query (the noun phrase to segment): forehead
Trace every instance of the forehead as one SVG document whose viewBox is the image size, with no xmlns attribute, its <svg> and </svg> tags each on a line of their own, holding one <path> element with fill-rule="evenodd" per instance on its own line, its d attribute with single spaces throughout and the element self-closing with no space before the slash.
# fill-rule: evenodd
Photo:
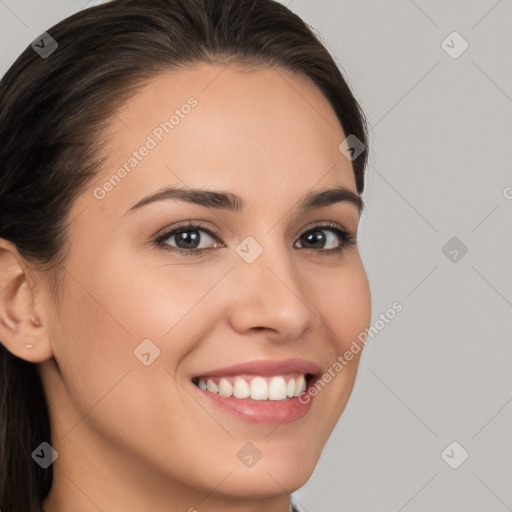
<svg viewBox="0 0 512 512">
<path fill-rule="evenodd" d="M 172 184 L 191 187 L 222 188 L 246 197 L 264 196 L 267 200 L 287 196 L 301 195 L 318 182 L 318 186 L 341 185 L 356 191 L 351 162 L 340 153 L 338 147 L 345 137 L 336 115 L 321 92 L 308 78 L 280 68 L 258 67 L 248 68 L 228 67 L 203 64 L 171 71 L 149 80 L 113 117 L 106 139 L 106 160 L 94 184 L 100 186 L 116 174 L 121 175 L 120 179 L 115 178 L 104 203 L 113 208 L 130 206 L 143 195 Z"/>
</svg>

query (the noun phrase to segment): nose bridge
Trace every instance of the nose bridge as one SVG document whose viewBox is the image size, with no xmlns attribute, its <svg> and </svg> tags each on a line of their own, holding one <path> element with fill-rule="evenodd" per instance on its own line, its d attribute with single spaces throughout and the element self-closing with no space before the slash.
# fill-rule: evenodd
<svg viewBox="0 0 512 512">
<path fill-rule="evenodd" d="M 272 329 L 279 332 L 285 337 L 298 337 L 315 316 L 312 305 L 308 304 L 304 292 L 305 286 L 293 265 L 293 258 L 283 243 L 269 235 L 260 238 L 264 242 L 261 244 L 251 237 L 247 237 L 236 249 L 235 266 L 232 278 L 236 280 L 236 291 L 232 307 L 231 321 L 236 329 L 242 331 L 255 327 Z"/>
</svg>

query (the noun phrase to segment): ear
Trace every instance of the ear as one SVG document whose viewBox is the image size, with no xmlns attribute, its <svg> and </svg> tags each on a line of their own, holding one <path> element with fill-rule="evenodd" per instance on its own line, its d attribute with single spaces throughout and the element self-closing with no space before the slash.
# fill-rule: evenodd
<svg viewBox="0 0 512 512">
<path fill-rule="evenodd" d="M 54 356 L 47 333 L 46 325 L 41 313 L 36 310 L 36 298 L 34 276 L 28 273 L 28 267 L 19 253 L 15 245 L 8 241 L 0 238 L 0 341 L 9 352 L 22 359 L 35 363 L 44 361 Z"/>
</svg>

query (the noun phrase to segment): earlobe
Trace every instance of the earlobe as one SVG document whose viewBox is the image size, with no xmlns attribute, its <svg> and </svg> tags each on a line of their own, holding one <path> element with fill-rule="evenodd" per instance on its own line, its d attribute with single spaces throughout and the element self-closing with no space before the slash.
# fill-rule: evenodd
<svg viewBox="0 0 512 512">
<path fill-rule="evenodd" d="M 35 312 L 36 298 L 33 284 L 29 281 L 26 267 L 15 245 L 8 241 L 0 238 L 0 341 L 9 352 L 22 359 L 32 362 L 40 362 L 50 359 L 53 355 L 44 320 Z"/>
</svg>

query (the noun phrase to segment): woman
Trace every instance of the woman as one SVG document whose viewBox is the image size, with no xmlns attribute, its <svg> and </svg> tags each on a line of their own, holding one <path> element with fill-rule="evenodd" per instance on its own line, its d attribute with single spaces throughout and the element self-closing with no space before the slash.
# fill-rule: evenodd
<svg viewBox="0 0 512 512">
<path fill-rule="evenodd" d="M 2 79 L 0 91 L 0 235 L 1 445 L 0 507 L 3 512 L 36 511 L 281 511 L 296 510 L 289 496 L 310 478 L 327 440 L 351 396 L 361 351 L 341 365 L 340 358 L 371 321 L 370 289 L 357 247 L 367 149 L 366 120 L 331 56 L 303 21 L 282 5 L 271 0 L 117 0 L 79 12 L 50 29 L 25 50 Z"/>
</svg>

